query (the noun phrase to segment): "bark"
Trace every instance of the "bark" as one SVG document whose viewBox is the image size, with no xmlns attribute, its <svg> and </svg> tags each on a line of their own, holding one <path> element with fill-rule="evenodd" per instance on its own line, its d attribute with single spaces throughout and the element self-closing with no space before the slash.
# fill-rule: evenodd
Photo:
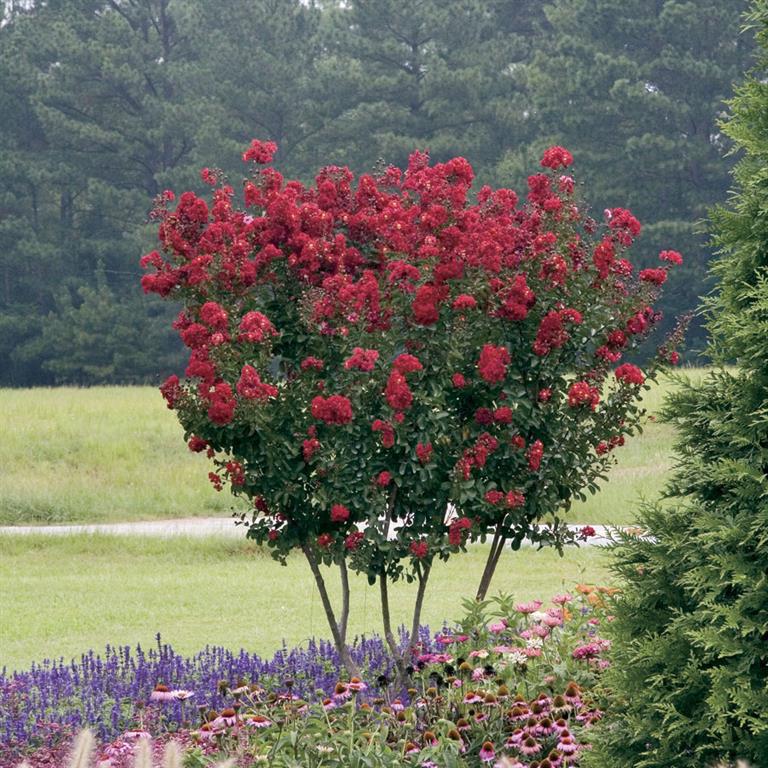
<svg viewBox="0 0 768 768">
<path fill-rule="evenodd" d="M 502 523 L 499 523 L 496 529 L 476 595 L 476 600 L 480 601 L 484 600 L 494 574 L 506 541 L 506 537 L 502 532 Z"/>
<path fill-rule="evenodd" d="M 431 570 L 431 562 L 424 565 L 423 571 L 418 571 L 418 576 L 419 584 L 413 614 L 412 624 L 410 636 L 410 644 L 413 648 L 418 642 L 418 632 L 420 625 L 421 614 L 427 583 Z"/>
<path fill-rule="evenodd" d="M 303 550 L 316 582 L 323 606 L 332 634 L 335 646 L 339 654 L 342 663 L 350 676 L 359 676 L 359 670 L 352 659 L 345 641 L 341 632 L 340 626 L 336 619 L 323 577 L 316 558 L 309 545 L 305 544 Z"/>
</svg>

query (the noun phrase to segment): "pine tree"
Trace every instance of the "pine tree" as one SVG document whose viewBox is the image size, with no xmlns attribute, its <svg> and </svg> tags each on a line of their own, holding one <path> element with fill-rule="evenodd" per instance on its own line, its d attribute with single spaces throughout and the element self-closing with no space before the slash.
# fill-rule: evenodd
<svg viewBox="0 0 768 768">
<path fill-rule="evenodd" d="M 538 129 L 534 146 L 522 148 L 515 166 L 514 156 L 506 159 L 510 174 L 525 166 L 527 156 L 554 142 L 572 150 L 581 176 L 595 193 L 593 200 L 597 212 L 618 205 L 629 207 L 645 225 L 640 245 L 651 264 L 664 244 L 672 243 L 687 256 L 684 268 L 671 280 L 661 306 L 670 325 L 677 314 L 692 310 L 710 286 L 705 279 L 710 252 L 701 223 L 710 207 L 725 197 L 730 163 L 723 161 L 730 144 L 717 125 L 733 85 L 752 62 L 752 37 L 740 34 L 740 21 L 748 0 L 556 0 L 545 8 L 550 34 L 527 71 L 532 117 Z M 704 334 L 696 322 L 689 331 L 689 346 L 700 348 Z"/>
<path fill-rule="evenodd" d="M 678 427 L 678 469 L 665 494 L 670 506 L 645 508 L 640 519 L 652 538 L 644 539 L 623 536 L 614 552 L 615 568 L 626 584 L 610 629 L 614 637 L 614 665 L 604 681 L 611 705 L 589 765 L 691 768 L 723 759 L 745 758 L 757 768 L 768 766 L 768 467 L 768 121 L 768 88 L 764 74 L 768 61 L 768 0 L 756 0 L 748 18 L 759 43 L 760 63 L 731 102 L 732 116 L 722 128 L 744 154 L 734 172 L 735 190 L 728 205 L 717 208 L 712 215 L 714 242 L 719 254 L 713 270 L 719 286 L 706 305 L 712 356 L 722 365 L 735 361 L 737 369 L 722 368 L 708 375 L 701 385 L 684 385 L 667 403 L 667 417 Z"/>
</svg>

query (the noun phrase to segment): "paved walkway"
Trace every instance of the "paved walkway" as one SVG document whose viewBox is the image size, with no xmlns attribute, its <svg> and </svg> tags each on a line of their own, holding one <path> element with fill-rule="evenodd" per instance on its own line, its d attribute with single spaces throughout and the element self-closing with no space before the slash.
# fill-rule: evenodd
<svg viewBox="0 0 768 768">
<path fill-rule="evenodd" d="M 35 526 L 0 526 L 0 535 L 22 535 L 35 534 L 56 535 L 79 534 L 110 534 L 167 537 L 182 536 L 195 537 L 226 536 L 241 539 L 245 533 L 245 527 L 235 525 L 233 518 L 207 517 L 209 518 L 187 518 L 168 520 L 99 524 Z M 585 543 L 589 545 L 607 544 L 609 526 L 594 525 L 595 535 L 587 539 Z M 571 525 L 570 529 L 578 532 L 584 526 L 580 525 Z"/>
</svg>

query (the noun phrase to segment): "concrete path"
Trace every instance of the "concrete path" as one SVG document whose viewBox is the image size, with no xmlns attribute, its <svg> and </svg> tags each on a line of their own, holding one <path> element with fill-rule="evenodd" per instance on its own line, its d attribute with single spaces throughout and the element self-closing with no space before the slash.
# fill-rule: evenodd
<svg viewBox="0 0 768 768">
<path fill-rule="evenodd" d="M 166 537 L 182 536 L 195 537 L 223 536 L 241 539 L 245 534 L 245 527 L 235 525 L 233 518 L 206 517 L 208 518 L 187 518 L 168 520 L 99 524 L 38 526 L 0 526 L 0 535 L 26 535 L 33 534 L 56 535 L 81 534 L 109 534 Z M 590 545 L 598 545 L 607 543 L 609 526 L 594 525 L 595 535 L 587 539 L 584 543 Z M 585 526 L 573 524 L 570 529 L 577 532 Z"/>
</svg>

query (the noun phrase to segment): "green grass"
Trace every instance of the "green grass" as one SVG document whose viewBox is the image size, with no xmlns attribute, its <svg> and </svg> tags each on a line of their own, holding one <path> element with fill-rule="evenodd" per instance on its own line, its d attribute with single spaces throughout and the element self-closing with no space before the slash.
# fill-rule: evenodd
<svg viewBox="0 0 768 768">
<path fill-rule="evenodd" d="M 0 436 L 0 524 L 106 522 L 228 514 L 234 502 L 228 493 L 217 494 L 207 482 L 208 462 L 203 456 L 191 454 L 183 445 L 182 430 L 154 387 L 104 387 L 87 389 L 0 390 L 0 399 L 4 412 L 5 429 Z M 576 504 L 568 517 L 573 523 L 631 523 L 638 499 L 656 497 L 668 474 L 671 463 L 672 427 L 649 421 L 644 434 L 632 439 L 616 453 L 619 460 L 602 492 L 585 502 Z M 651 413 L 656 412 L 670 384 L 666 382 L 647 393 L 645 402 Z M 690 369 L 690 376 L 702 377 L 702 369 Z"/>
<path fill-rule="evenodd" d="M 81 535 L 60 537 L 0 535 L 0 668 L 19 669 L 46 658 L 72 658 L 92 648 L 101 652 L 106 644 L 152 644 L 157 631 L 180 652 L 191 653 L 211 643 L 271 655 L 284 641 L 296 646 L 312 636 L 328 637 L 324 614 L 307 563 L 297 555 L 283 568 L 252 543 L 234 540 L 147 539 Z M 546 598 L 579 581 L 606 583 L 605 553 L 595 548 L 570 549 L 562 559 L 552 550 L 535 551 L 529 548 L 517 552 L 505 551 L 490 592 L 506 591 L 521 599 Z M 478 545 L 444 563 L 436 563 L 425 603 L 424 621 L 437 629 L 444 620 L 461 618 L 461 598 L 472 596 L 484 563 L 485 547 Z M 352 578 L 351 634 L 380 630 L 377 587 L 369 587 L 362 578 Z M 393 621 L 404 622 L 414 594 L 413 586 L 397 583 L 392 592 Z M 336 597 L 336 573 L 329 572 L 328 579 Z"/>
<path fill-rule="evenodd" d="M 0 389 L 5 424 L 0 439 L 0 524 L 87 522 L 105 522 L 227 514 L 234 500 L 227 494 L 216 494 L 207 479 L 208 463 L 204 456 L 191 454 L 184 445 L 182 429 L 155 388 L 146 387 L 103 387 L 86 389 L 67 388 L 19 390 Z"/>
</svg>

